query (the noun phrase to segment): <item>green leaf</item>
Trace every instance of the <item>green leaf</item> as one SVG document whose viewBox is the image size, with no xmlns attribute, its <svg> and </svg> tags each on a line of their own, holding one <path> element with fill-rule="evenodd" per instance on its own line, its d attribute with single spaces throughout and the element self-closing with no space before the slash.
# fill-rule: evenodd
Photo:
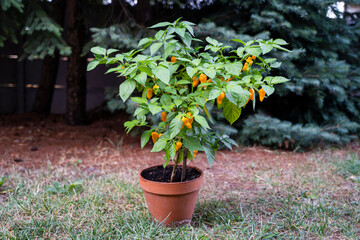
<svg viewBox="0 0 360 240">
<path fill-rule="evenodd" d="M 262 51 L 258 46 L 251 46 L 253 47 L 246 48 L 246 52 L 251 55 L 253 55 L 257 57 L 260 55 L 261 55 Z"/>
<path fill-rule="evenodd" d="M 186 71 L 190 78 L 191 78 L 195 75 L 198 70 L 198 68 L 186 67 Z"/>
<path fill-rule="evenodd" d="M 158 152 L 164 149 L 167 143 L 168 139 L 164 138 L 159 138 L 154 145 L 151 151 L 152 152 Z"/>
<path fill-rule="evenodd" d="M 210 37 L 206 37 L 206 41 L 211 44 L 215 46 L 217 46 L 219 42 L 216 40 Z"/>
<path fill-rule="evenodd" d="M 210 128 L 206 120 L 203 116 L 199 115 L 198 115 L 194 117 L 195 121 L 199 123 L 204 129 L 210 129 Z"/>
<path fill-rule="evenodd" d="M 98 46 L 94 47 L 93 47 L 89 50 L 93 53 L 99 55 L 105 56 L 106 54 L 106 49 Z"/>
<path fill-rule="evenodd" d="M 158 43 L 153 43 L 150 48 L 150 54 L 153 55 L 157 50 L 158 52 L 158 49 L 164 44 L 160 42 L 156 42 Z"/>
<path fill-rule="evenodd" d="M 153 130 L 146 130 L 148 131 L 144 131 L 141 136 L 141 148 L 145 148 L 144 147 L 148 142 L 151 136 L 151 132 L 152 134 Z"/>
<path fill-rule="evenodd" d="M 181 115 L 177 115 L 170 123 L 170 139 L 174 138 L 180 131 L 182 126 L 182 124 Z"/>
<path fill-rule="evenodd" d="M 280 50 L 288 52 L 292 52 L 291 51 L 285 48 L 275 44 L 272 46 Z"/>
<path fill-rule="evenodd" d="M 138 44 L 138 48 L 139 47 L 148 43 L 152 42 L 154 40 L 151 38 L 143 38 L 145 39 L 141 39 Z"/>
<path fill-rule="evenodd" d="M 120 51 L 117 49 L 108 49 L 106 53 L 108 54 L 106 55 L 110 55 L 112 53 Z"/>
<path fill-rule="evenodd" d="M 236 63 L 232 63 L 225 65 L 225 69 L 228 73 L 232 75 L 236 75 L 236 76 L 240 74 L 243 66 L 244 65 L 240 62 L 234 62 Z"/>
<path fill-rule="evenodd" d="M 211 90 L 208 98 L 209 101 L 217 98 L 222 92 L 223 91 L 217 88 L 215 88 Z"/>
<path fill-rule="evenodd" d="M 262 75 L 258 74 L 254 74 L 256 75 L 252 75 L 252 76 L 255 80 L 257 82 L 261 81 L 262 77 Z"/>
<path fill-rule="evenodd" d="M 197 25 L 195 23 L 191 22 L 185 20 L 185 21 L 180 22 L 185 25 L 183 26 L 192 26 Z M 181 19 L 180 17 L 179 20 Z"/>
<path fill-rule="evenodd" d="M 263 85 L 261 86 L 264 91 L 265 91 L 268 96 L 270 96 L 274 91 L 275 90 L 274 87 L 269 86 L 265 85 Z"/>
<path fill-rule="evenodd" d="M 187 31 L 184 36 L 183 40 L 186 46 L 189 48 L 191 47 L 192 36 L 191 38 L 191 36 Z"/>
<path fill-rule="evenodd" d="M 134 113 L 134 117 L 135 115 L 138 119 L 140 118 L 149 112 L 149 110 L 147 108 L 140 107 L 136 108 L 136 109 Z"/>
<path fill-rule="evenodd" d="M 119 88 L 119 95 L 124 102 L 128 99 L 135 89 L 136 85 L 135 81 L 132 79 L 128 79 L 121 84 Z"/>
<path fill-rule="evenodd" d="M 201 59 L 195 59 L 191 61 L 193 62 L 192 63 L 196 66 L 197 66 L 201 63 Z"/>
<path fill-rule="evenodd" d="M 190 81 L 186 80 L 181 80 L 175 83 L 181 85 L 186 85 L 192 83 Z"/>
<path fill-rule="evenodd" d="M 181 105 L 183 101 L 180 99 L 175 100 L 174 102 L 177 107 Z"/>
<path fill-rule="evenodd" d="M 196 137 L 190 136 L 184 136 L 183 139 L 183 144 L 185 148 L 189 149 L 189 150 L 193 155 L 193 152 L 197 150 L 197 151 L 201 150 L 199 151 L 203 150 L 203 147 L 200 142 Z"/>
<path fill-rule="evenodd" d="M 182 39 L 185 37 L 185 33 L 186 29 L 184 28 L 176 28 L 175 31 Z"/>
<path fill-rule="evenodd" d="M 259 45 L 263 54 L 265 54 L 269 52 L 273 49 L 273 46 L 271 44 L 261 43 L 260 41 Z"/>
<path fill-rule="evenodd" d="M 279 45 L 287 45 L 288 44 L 285 40 L 281 39 L 277 39 L 272 42 Z"/>
<path fill-rule="evenodd" d="M 194 36 L 194 32 L 192 27 L 190 26 L 192 25 L 186 24 L 185 25 L 183 21 L 183 23 L 184 25 L 191 35 Z"/>
<path fill-rule="evenodd" d="M 176 59 L 180 61 L 190 62 L 192 61 L 186 58 L 182 58 L 180 57 Z"/>
<path fill-rule="evenodd" d="M 155 104 L 149 104 L 149 111 L 154 115 L 162 111 L 162 108 L 159 106 Z"/>
<path fill-rule="evenodd" d="M 152 72 L 150 68 L 148 67 L 138 67 L 138 69 L 142 72 L 144 72 L 149 76 L 153 75 L 152 74 Z"/>
<path fill-rule="evenodd" d="M 131 100 L 136 103 L 141 104 L 147 104 L 148 103 L 147 99 L 139 97 L 131 97 Z"/>
<path fill-rule="evenodd" d="M 223 112 L 225 117 L 231 125 L 240 117 L 241 113 L 241 108 L 238 108 L 236 105 L 225 98 L 223 102 Z"/>
<path fill-rule="evenodd" d="M 203 148 L 205 152 L 209 165 L 212 166 L 215 160 L 215 150 L 210 147 L 206 146 L 203 147 Z"/>
<path fill-rule="evenodd" d="M 156 77 L 160 79 L 163 82 L 168 85 L 169 84 L 170 76 L 170 71 L 166 68 L 162 66 L 158 66 L 157 68 L 153 70 L 154 73 Z"/>
<path fill-rule="evenodd" d="M 135 119 L 136 120 L 128 121 L 127 121 L 124 123 L 125 129 L 126 132 L 129 133 L 133 127 L 138 126 L 139 122 L 139 120 Z"/>
<path fill-rule="evenodd" d="M 166 58 L 172 53 L 175 48 L 175 43 L 170 43 L 166 45 L 164 52 L 164 58 Z"/>
<path fill-rule="evenodd" d="M 238 48 L 237 48 L 236 52 L 239 57 L 242 58 L 244 56 L 244 52 L 245 48 L 244 47 L 240 47 Z M 245 46 L 245 43 L 244 44 Z"/>
<path fill-rule="evenodd" d="M 204 73 L 210 78 L 215 78 L 216 74 L 216 70 L 212 67 L 209 68 L 204 70 Z"/>
<path fill-rule="evenodd" d="M 271 63 L 270 66 L 272 68 L 279 68 L 280 67 L 282 63 L 280 62 L 273 62 L 275 63 Z"/>
<path fill-rule="evenodd" d="M 263 60 L 267 63 L 271 63 L 276 61 L 278 59 L 274 58 L 268 58 Z"/>
<path fill-rule="evenodd" d="M 187 88 L 183 88 L 179 90 L 179 94 L 182 95 L 188 91 L 188 89 Z"/>
<path fill-rule="evenodd" d="M 245 47 L 246 43 L 240 39 L 232 39 L 232 41 L 239 42 L 243 44 Z"/>
<path fill-rule="evenodd" d="M 169 147 L 169 155 L 172 160 L 174 160 L 176 156 L 176 146 L 175 142 L 172 142 Z"/>
<path fill-rule="evenodd" d="M 278 76 L 275 77 L 273 77 L 271 81 L 271 84 L 277 84 L 287 82 L 291 80 L 284 77 Z"/>
<path fill-rule="evenodd" d="M 170 93 L 174 95 L 178 94 L 177 93 L 176 89 L 172 88 L 174 87 L 167 86 L 166 88 L 165 86 L 164 92 L 166 92 Z M 168 95 L 163 95 L 163 97 L 166 96 Z M 169 101 L 171 101 L 170 98 Z"/>
<path fill-rule="evenodd" d="M 163 30 L 158 31 L 155 35 L 155 39 L 160 40 L 160 39 L 163 35 L 165 31 Z"/>
<path fill-rule="evenodd" d="M 148 28 L 156 28 L 168 26 L 172 24 L 173 23 L 167 22 L 162 22 L 158 23 Z"/>
<path fill-rule="evenodd" d="M 134 79 L 140 84 L 144 86 L 146 85 L 147 75 L 145 72 L 141 72 L 140 74 L 136 75 Z"/>
<path fill-rule="evenodd" d="M 147 60 L 149 57 L 145 55 L 139 54 L 134 58 L 133 57 L 132 61 L 137 62 L 139 62 Z"/>
<path fill-rule="evenodd" d="M 90 62 L 89 63 L 87 66 L 87 71 L 91 71 L 92 70 L 97 66 L 98 66 L 100 62 L 96 59 L 95 59 Z"/>
</svg>

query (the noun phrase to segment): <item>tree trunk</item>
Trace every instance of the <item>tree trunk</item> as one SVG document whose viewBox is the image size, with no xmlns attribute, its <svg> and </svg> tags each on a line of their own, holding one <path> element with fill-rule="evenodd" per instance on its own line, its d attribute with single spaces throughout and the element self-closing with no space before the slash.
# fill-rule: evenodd
<svg viewBox="0 0 360 240">
<path fill-rule="evenodd" d="M 67 6 L 66 10 L 68 34 L 68 43 L 71 48 L 72 52 L 69 58 L 68 63 L 67 89 L 66 110 L 66 120 L 68 125 L 80 125 L 86 123 L 86 63 L 87 65 L 86 57 L 81 57 L 82 49 L 84 44 L 85 30 L 85 26 L 83 20 L 83 16 L 82 1 L 78 0 L 67 0 Z"/>
<path fill-rule="evenodd" d="M 33 107 L 33 111 L 37 113 L 42 113 L 46 114 L 50 113 L 51 109 L 52 100 L 54 91 L 54 86 L 56 82 L 57 73 L 59 62 L 59 54 L 57 50 L 54 56 L 50 56 L 48 55 L 44 58 L 39 86 L 36 95 L 35 101 Z"/>
<path fill-rule="evenodd" d="M 51 110 L 51 106 L 54 92 L 54 87 L 56 83 L 56 80 L 59 62 L 59 52 L 60 51 L 56 50 L 53 56 L 48 55 L 44 58 L 40 80 L 33 107 L 33 112 L 49 114 Z M 65 0 L 54 0 L 52 4 L 54 10 L 49 13 L 53 17 L 54 21 L 58 23 L 59 25 L 63 26 L 65 10 Z"/>
</svg>

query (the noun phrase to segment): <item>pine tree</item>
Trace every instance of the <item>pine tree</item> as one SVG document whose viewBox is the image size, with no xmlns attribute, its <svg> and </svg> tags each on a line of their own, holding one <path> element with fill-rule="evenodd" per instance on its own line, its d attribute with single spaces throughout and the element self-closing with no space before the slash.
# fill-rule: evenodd
<svg viewBox="0 0 360 240">
<path fill-rule="evenodd" d="M 265 100 L 254 113 L 250 106 L 243 114 L 243 121 L 239 121 L 235 126 L 240 132 L 239 140 L 247 136 L 247 142 L 264 144 L 274 146 L 310 147 L 314 142 L 334 143 L 339 144 L 348 142 L 356 137 L 360 131 L 360 73 L 360 45 L 358 40 L 360 35 L 359 18 L 350 14 L 339 11 L 336 6 L 336 1 L 316 0 L 309 1 L 305 0 L 288 1 L 284 0 L 238 0 L 228 1 L 204 1 L 200 3 L 193 1 L 188 1 L 179 5 L 162 5 L 167 11 L 167 19 L 162 18 L 158 20 L 173 20 L 181 15 L 187 20 L 200 23 L 196 29 L 196 35 L 200 38 L 209 34 L 227 44 L 233 44 L 230 39 L 237 38 L 245 40 L 252 38 L 283 38 L 289 43 L 288 48 L 292 49 L 291 53 L 286 54 L 279 52 L 274 54 L 283 61 L 276 74 L 284 75 L 293 80 L 279 88 L 276 94 Z M 261 132 L 267 136 L 274 135 L 271 141 L 267 138 L 260 138 L 255 134 Z M 260 124 L 249 124 L 255 119 L 265 121 Z M 335 18 L 328 18 L 329 9 L 333 12 Z M 359 0 L 354 0 L 347 3 L 360 4 Z M 309 138 L 298 138 L 306 133 Z M 290 141 L 297 144 L 283 144 Z M 283 135 L 273 134 L 280 131 Z M 352 18 L 351 24 L 346 20 Z M 255 113 L 255 116 L 246 117 Z"/>
</svg>

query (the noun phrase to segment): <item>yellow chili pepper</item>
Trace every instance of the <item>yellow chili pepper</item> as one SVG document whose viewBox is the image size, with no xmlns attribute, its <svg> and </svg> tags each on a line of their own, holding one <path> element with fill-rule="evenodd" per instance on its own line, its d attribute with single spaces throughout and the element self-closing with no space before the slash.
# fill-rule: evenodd
<svg viewBox="0 0 360 240">
<path fill-rule="evenodd" d="M 150 99 L 152 98 L 153 94 L 153 90 L 151 87 L 149 90 L 148 88 L 147 94 L 147 98 Z"/>
<path fill-rule="evenodd" d="M 159 86 L 158 85 L 154 85 L 153 88 L 153 92 L 156 96 L 158 94 L 160 90 L 159 91 Z"/>
<path fill-rule="evenodd" d="M 253 100 L 254 99 L 254 95 L 255 93 L 254 89 L 250 88 L 252 89 L 249 89 L 250 94 L 249 95 L 249 99 Z"/>
<path fill-rule="evenodd" d="M 182 147 L 182 143 L 179 141 L 177 142 L 176 143 L 176 151 L 177 151 Z"/>
<path fill-rule="evenodd" d="M 167 118 L 167 114 L 164 112 L 161 113 L 161 118 L 163 122 L 166 122 Z"/>
<path fill-rule="evenodd" d="M 193 121 L 191 120 L 190 119 L 186 117 L 182 117 L 181 119 L 183 123 L 182 129 L 181 127 L 182 130 L 183 126 L 185 126 L 189 129 L 192 129 L 192 126 L 190 121 Z"/>
<path fill-rule="evenodd" d="M 248 57 L 246 60 L 246 61 L 249 65 L 250 67 L 253 63 L 252 57 Z"/>
<path fill-rule="evenodd" d="M 218 105 L 220 106 L 221 105 L 223 100 L 225 97 L 226 96 L 224 92 L 222 92 L 217 98 Z"/>
<path fill-rule="evenodd" d="M 248 64 L 247 62 L 246 62 L 243 67 L 242 70 L 243 71 L 245 72 L 246 70 L 247 72 Z"/>
<path fill-rule="evenodd" d="M 266 93 L 262 88 L 259 90 L 259 97 L 261 103 L 264 99 L 266 94 Z"/>
<path fill-rule="evenodd" d="M 244 108 L 248 103 L 249 101 L 254 99 L 254 95 L 255 93 L 254 89 L 250 88 L 252 89 L 249 89 L 249 97 L 245 105 L 244 104 Z"/>
<path fill-rule="evenodd" d="M 171 59 L 172 64 L 173 63 L 177 62 L 177 60 L 175 56 L 172 56 Z"/>
<path fill-rule="evenodd" d="M 207 80 L 207 76 L 206 75 L 202 73 L 201 75 L 200 73 L 199 79 L 201 83 L 205 83 Z"/>
<path fill-rule="evenodd" d="M 154 144 L 155 144 L 159 137 L 159 134 L 158 133 L 154 131 L 154 132 L 151 133 L 152 140 Z"/>
<path fill-rule="evenodd" d="M 195 78 L 197 77 L 195 76 L 191 79 L 193 80 L 192 85 L 194 88 L 199 84 L 199 79 Z"/>
</svg>

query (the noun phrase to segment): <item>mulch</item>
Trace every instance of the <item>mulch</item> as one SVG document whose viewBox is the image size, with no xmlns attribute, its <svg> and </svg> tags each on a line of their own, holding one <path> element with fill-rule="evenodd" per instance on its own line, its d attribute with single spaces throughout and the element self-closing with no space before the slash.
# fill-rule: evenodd
<svg viewBox="0 0 360 240">
<path fill-rule="evenodd" d="M 123 124 L 126 120 L 127 116 L 116 114 L 103 116 L 84 126 L 69 126 L 64 123 L 64 117 L 60 115 L 45 116 L 27 113 L 29 114 L 0 116 L 0 169 L 17 168 L 23 170 L 44 168 L 52 166 L 70 167 L 76 165 L 87 171 L 93 171 L 97 169 L 112 171 L 120 171 L 124 169 L 132 169 L 138 171 L 146 167 L 163 163 L 164 153 L 151 153 L 152 144 L 148 144 L 144 149 L 140 149 L 140 135 L 125 135 Z M 199 153 L 196 159 L 191 164 L 204 170 L 213 177 L 214 181 L 219 181 L 227 184 L 227 189 L 236 188 L 240 180 L 244 182 L 243 174 L 260 170 L 265 170 L 275 167 L 288 171 L 295 164 L 306 162 L 310 159 L 315 158 L 320 154 L 318 150 L 302 153 L 283 150 L 275 150 L 258 146 L 245 147 L 241 146 L 233 151 L 225 150 L 217 152 L 215 164 L 209 166 L 204 153 Z M 360 146 L 358 142 L 341 149 L 331 149 L 319 151 L 327 151 L 330 156 L 342 156 L 350 151 L 359 152 Z M 248 181 L 248 185 L 242 182 L 244 188 L 252 189 L 255 185 Z"/>
</svg>

